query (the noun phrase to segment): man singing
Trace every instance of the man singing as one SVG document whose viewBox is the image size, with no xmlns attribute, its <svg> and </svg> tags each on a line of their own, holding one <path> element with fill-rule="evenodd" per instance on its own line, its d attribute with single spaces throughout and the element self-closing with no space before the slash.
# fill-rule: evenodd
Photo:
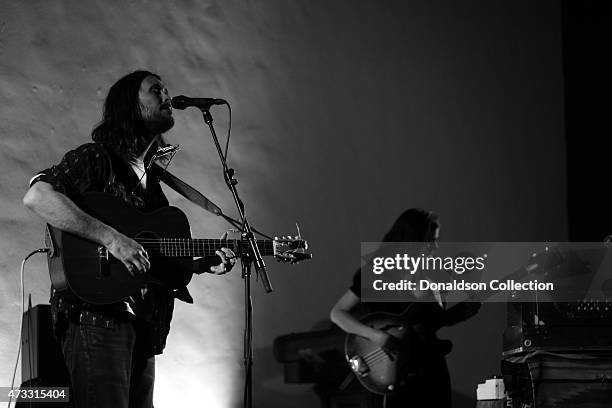
<svg viewBox="0 0 612 408">
<path fill-rule="evenodd" d="M 84 212 L 75 203 L 82 194 L 88 192 L 103 192 L 114 196 L 140 211 L 148 212 L 168 205 L 155 173 L 147 166 L 157 148 L 163 145 L 162 135 L 174 125 L 168 92 L 159 76 L 146 71 L 135 71 L 123 77 L 111 87 L 104 105 L 103 119 L 92 132 L 93 143 L 84 144 L 67 153 L 59 164 L 38 173 L 32 180 L 23 201 L 25 206 L 36 213 L 52 226 L 102 245 L 133 274 L 146 273 L 150 266 L 149 256 L 141 244 Z M 54 331 L 61 346 L 71 382 L 71 398 L 76 407 L 152 407 L 155 364 L 155 355 L 162 353 L 170 327 L 175 298 L 191 303 L 192 299 L 187 289 L 173 290 L 157 285 L 149 285 L 120 302 L 108 305 L 92 305 L 80 300 L 69 290 L 58 292 L 52 289 L 51 300 Z M 225 274 L 236 262 L 235 253 L 224 247 L 215 257 L 203 258 L 194 261 L 195 273 Z"/>
</svg>

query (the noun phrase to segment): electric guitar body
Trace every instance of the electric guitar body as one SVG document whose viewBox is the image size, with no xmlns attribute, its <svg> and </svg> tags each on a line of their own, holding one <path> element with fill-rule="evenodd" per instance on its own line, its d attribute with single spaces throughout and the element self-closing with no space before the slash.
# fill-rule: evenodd
<svg viewBox="0 0 612 408">
<path fill-rule="evenodd" d="M 345 343 L 345 355 L 350 367 L 361 384 L 372 393 L 383 395 L 393 395 L 399 393 L 416 382 L 422 376 L 424 365 L 432 354 L 444 355 L 450 352 L 450 341 L 437 339 L 435 332 L 438 327 L 437 322 L 442 320 L 443 309 L 432 303 L 413 303 L 401 314 L 378 312 L 369 314 L 360 319 L 363 324 L 386 332 L 394 338 L 393 347 L 381 347 L 373 343 L 369 339 L 353 334 L 348 334 Z"/>
</svg>

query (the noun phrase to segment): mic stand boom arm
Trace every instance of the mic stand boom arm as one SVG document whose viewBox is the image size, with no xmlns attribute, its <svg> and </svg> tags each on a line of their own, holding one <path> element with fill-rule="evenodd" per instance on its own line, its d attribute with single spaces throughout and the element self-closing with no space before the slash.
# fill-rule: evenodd
<svg viewBox="0 0 612 408">
<path fill-rule="evenodd" d="M 245 285 L 245 325 L 244 348 L 245 383 L 244 394 L 244 406 L 247 408 L 252 408 L 252 308 L 250 282 L 251 270 L 250 272 L 251 261 L 254 262 L 257 275 L 261 278 L 265 290 L 268 294 L 273 291 L 266 271 L 264 262 L 255 240 L 253 232 L 246 217 L 242 200 L 239 198 L 236 186 L 238 182 L 234 177 L 234 170 L 228 168 L 225 156 L 224 156 L 215 131 L 213 125 L 213 119 L 208 108 L 201 108 L 204 121 L 209 127 L 214 142 L 222 164 L 224 177 L 226 183 L 233 196 L 242 224 L 242 239 L 248 241 L 250 250 L 250 254 L 240 254 L 241 258 L 242 274 Z"/>
</svg>

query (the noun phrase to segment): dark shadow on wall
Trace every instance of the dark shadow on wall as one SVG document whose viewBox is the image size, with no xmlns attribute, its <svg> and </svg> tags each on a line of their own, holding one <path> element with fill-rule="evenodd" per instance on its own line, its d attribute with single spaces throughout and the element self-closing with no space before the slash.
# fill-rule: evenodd
<svg viewBox="0 0 612 408">
<path fill-rule="evenodd" d="M 602 241 L 605 236 L 612 233 L 612 214 L 607 196 L 607 187 L 609 182 L 612 121 L 610 115 L 612 108 L 610 97 L 612 90 L 612 65 L 606 51 L 609 45 L 611 11 L 608 2 L 562 0 L 563 60 L 565 91 L 565 112 L 568 184 L 568 208 L 570 241 Z"/>
</svg>

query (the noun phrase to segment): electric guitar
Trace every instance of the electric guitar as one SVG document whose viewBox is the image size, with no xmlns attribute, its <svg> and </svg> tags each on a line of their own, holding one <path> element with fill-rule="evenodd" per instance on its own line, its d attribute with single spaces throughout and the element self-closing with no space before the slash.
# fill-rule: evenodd
<svg viewBox="0 0 612 408">
<path fill-rule="evenodd" d="M 78 236 L 47 225 L 46 241 L 49 248 L 48 263 L 52 287 L 58 291 L 69 289 L 82 300 L 94 304 L 108 304 L 121 301 L 147 284 L 157 284 L 179 289 L 189 283 L 193 274 L 193 257 L 213 256 L 222 247 L 230 248 L 238 256 L 251 252 L 247 241 L 239 240 L 217 239 L 192 239 L 187 217 L 180 209 L 170 206 L 146 213 L 130 207 L 116 197 L 103 193 L 87 193 L 76 203 L 84 212 L 109 225 L 140 243 L 147 251 L 152 267 L 146 273 L 132 276 L 121 262 L 114 258 L 105 247 Z M 294 263 L 311 258 L 311 254 L 306 253 L 307 242 L 299 237 L 289 239 L 257 240 L 257 244 L 262 256 L 273 256 L 279 261 Z"/>
<path fill-rule="evenodd" d="M 424 368 L 432 356 L 442 356 L 449 353 L 452 347 L 450 341 L 437 339 L 436 332 L 439 328 L 449 324 L 449 320 L 456 322 L 466 319 L 452 320 L 453 311 L 462 303 L 445 310 L 430 302 L 413 302 L 400 314 L 378 312 L 365 315 L 360 321 L 366 325 L 387 332 L 391 337 L 396 346 L 392 349 L 378 346 L 366 338 L 350 333 L 345 336 L 345 357 L 352 371 L 361 384 L 372 393 L 383 395 L 397 394 L 411 385 L 422 376 Z M 544 251 L 531 257 L 527 265 L 509 274 L 508 279 L 519 279 L 537 270 L 546 271 L 562 264 L 562 257 L 558 249 Z M 470 299 L 474 301 L 481 301 L 495 294 L 493 291 L 476 292 Z M 477 309 L 470 311 L 476 313 Z"/>
</svg>

